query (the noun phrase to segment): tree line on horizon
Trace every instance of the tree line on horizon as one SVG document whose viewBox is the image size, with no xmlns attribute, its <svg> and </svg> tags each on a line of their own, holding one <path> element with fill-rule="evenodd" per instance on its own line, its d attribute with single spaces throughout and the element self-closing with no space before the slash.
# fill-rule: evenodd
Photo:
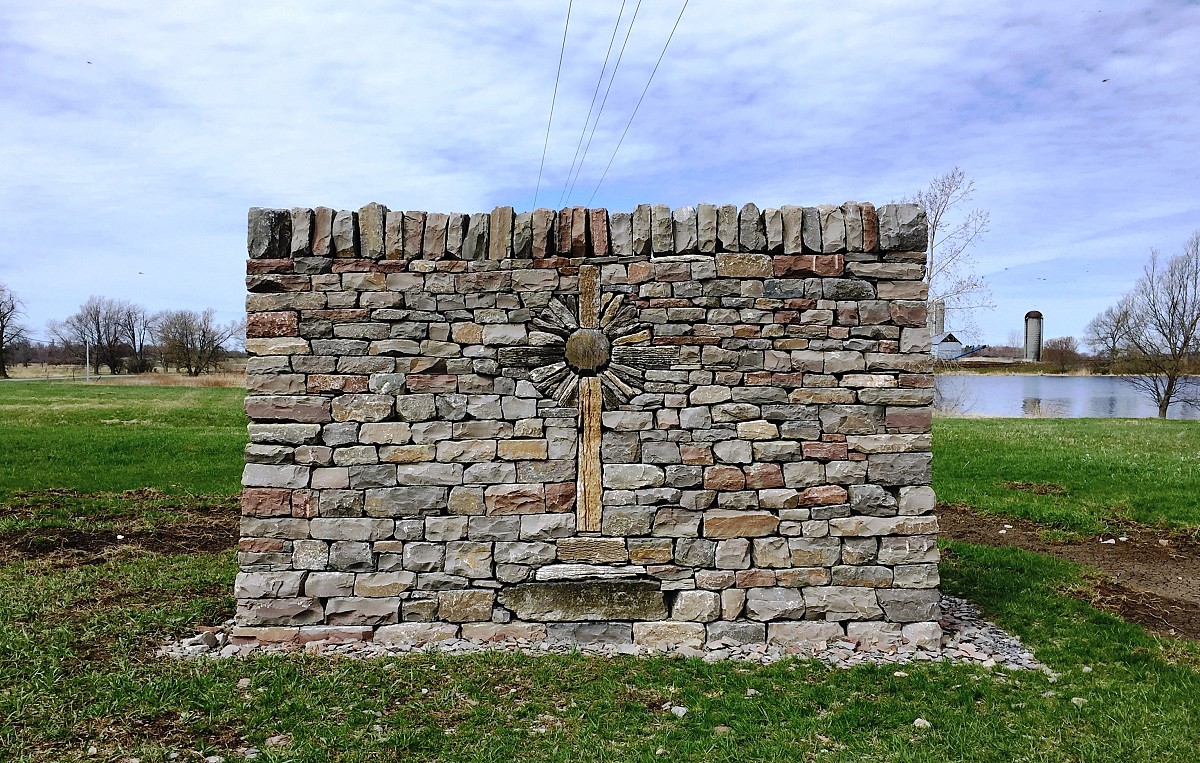
<svg viewBox="0 0 1200 763">
<path fill-rule="evenodd" d="M 0 378 L 7 378 L 11 366 L 41 363 L 48 365 L 88 364 L 98 376 L 104 368 L 110 374 L 139 374 L 159 370 L 174 370 L 196 376 L 218 370 L 226 359 L 244 345 L 245 323 L 235 321 L 223 324 L 218 321 L 214 309 L 151 312 L 133 302 L 101 296 L 90 296 L 71 317 L 51 321 L 47 325 L 48 341 L 34 341 L 27 326 L 19 320 L 24 316 L 24 305 L 12 290 L 0 282 Z"/>
</svg>

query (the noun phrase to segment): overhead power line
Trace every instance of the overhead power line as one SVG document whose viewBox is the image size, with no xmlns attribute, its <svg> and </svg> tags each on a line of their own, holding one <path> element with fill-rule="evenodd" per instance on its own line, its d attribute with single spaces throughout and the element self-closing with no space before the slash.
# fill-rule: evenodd
<svg viewBox="0 0 1200 763">
<path fill-rule="evenodd" d="M 540 189 L 540 184 L 542 177 L 557 94 L 557 90 L 560 80 L 571 13 L 574 0 L 569 0 L 557 71 L 543 149 L 535 192 L 533 207 L 537 208 L 537 200 Z"/>
<path fill-rule="evenodd" d="M 590 206 L 603 182 L 623 142 L 659 68 L 669 45 L 677 29 L 690 0 L 684 0 L 681 10 L 652 71 L 644 89 L 629 119 L 601 177 L 591 195 L 586 206 Z"/>
<path fill-rule="evenodd" d="M 596 83 L 588 112 L 577 143 L 577 146 L 560 195 L 559 206 L 561 206 L 568 193 L 568 186 L 571 182 L 580 153 L 595 106 L 604 77 L 624 11 L 626 0 L 622 0 L 601 70 Z"/>
<path fill-rule="evenodd" d="M 639 0 L 636 5 L 619 54 L 608 83 L 605 94 L 594 122 L 574 177 L 571 181 L 571 187 L 568 193 L 568 199 L 573 192 L 589 152 L 601 117 L 612 89 L 615 78 L 623 58 L 624 53 L 643 0 Z"/>
</svg>

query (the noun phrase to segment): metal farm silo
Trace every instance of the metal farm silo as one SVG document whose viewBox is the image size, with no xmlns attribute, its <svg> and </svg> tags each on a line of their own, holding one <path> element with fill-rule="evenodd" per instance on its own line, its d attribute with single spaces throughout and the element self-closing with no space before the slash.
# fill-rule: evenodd
<svg viewBox="0 0 1200 763">
<path fill-rule="evenodd" d="M 1025 316 L 1025 340 L 1024 359 L 1028 361 L 1038 361 L 1042 360 L 1043 338 L 1043 315 L 1037 310 L 1028 312 Z"/>
</svg>

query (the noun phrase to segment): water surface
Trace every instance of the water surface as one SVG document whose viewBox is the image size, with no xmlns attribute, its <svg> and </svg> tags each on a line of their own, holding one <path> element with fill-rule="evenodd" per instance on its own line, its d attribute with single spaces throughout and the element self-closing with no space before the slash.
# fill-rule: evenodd
<svg viewBox="0 0 1200 763">
<path fill-rule="evenodd" d="M 1157 408 L 1152 401 L 1118 378 L 1103 376 L 1059 376 L 962 374 L 936 376 L 937 388 L 944 409 L 960 414 L 1002 417 L 1068 418 L 1144 418 L 1157 416 Z M 1176 403 L 1169 408 L 1168 417 L 1175 419 L 1200 419 L 1200 408 Z"/>
</svg>

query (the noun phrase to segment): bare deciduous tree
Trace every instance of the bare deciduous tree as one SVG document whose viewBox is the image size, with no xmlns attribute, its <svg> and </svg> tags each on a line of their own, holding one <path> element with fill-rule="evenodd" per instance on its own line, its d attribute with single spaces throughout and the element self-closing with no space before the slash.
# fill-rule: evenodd
<svg viewBox="0 0 1200 763">
<path fill-rule="evenodd" d="M 1200 230 L 1193 234 L 1181 253 L 1160 264 L 1158 251 L 1153 250 L 1141 278 L 1117 307 L 1128 310 L 1128 324 L 1117 352 L 1122 362 L 1122 378 L 1155 403 L 1159 418 L 1165 418 L 1172 403 L 1177 401 L 1200 406 Z"/>
<path fill-rule="evenodd" d="M 19 320 L 24 314 L 22 301 L 4 284 L 0 283 L 0 378 L 9 378 L 7 368 L 11 361 L 10 356 L 19 346 L 28 341 L 26 328 Z"/>
<path fill-rule="evenodd" d="M 1080 358 L 1077 340 L 1072 336 L 1053 338 L 1045 341 L 1043 347 L 1043 361 L 1059 373 L 1064 373 L 1079 366 Z"/>
<path fill-rule="evenodd" d="M 1100 361 L 1101 367 L 1111 373 L 1116 371 L 1123 348 L 1126 344 L 1130 327 L 1131 310 L 1128 299 L 1122 299 L 1118 304 L 1108 307 L 1089 322 L 1085 329 L 1084 341 Z"/>
<path fill-rule="evenodd" d="M 80 308 L 78 312 L 61 322 L 53 321 L 49 327 L 51 334 L 65 345 L 69 346 L 80 360 L 89 353 L 93 371 L 98 374 L 102 365 L 107 366 L 111 374 L 117 374 L 123 369 L 126 356 L 122 320 L 126 315 L 130 304 L 106 297 L 92 296 Z M 85 353 L 85 347 L 91 351 Z"/>
<path fill-rule="evenodd" d="M 974 193 L 974 181 L 967 178 L 962 168 L 955 167 L 950 171 L 934 179 L 927 188 L 918 192 L 908 200 L 922 206 L 928 219 L 928 254 L 926 280 L 929 285 L 929 298 L 943 300 L 957 331 L 974 332 L 971 310 L 992 307 L 991 292 L 986 282 L 976 271 L 971 249 L 974 243 L 987 231 L 990 220 L 989 212 L 981 209 L 964 209 Z"/>
<path fill-rule="evenodd" d="M 144 373 L 153 369 L 154 363 L 150 353 L 157 327 L 156 316 L 152 315 L 140 306 L 124 302 L 124 307 L 119 316 L 120 333 L 129 351 L 129 358 L 127 362 L 127 370 L 131 373 Z"/>
<path fill-rule="evenodd" d="M 225 357 L 227 344 L 239 334 L 241 326 L 236 322 L 225 325 L 216 323 L 214 310 L 210 308 L 202 312 L 184 310 L 164 312 L 158 316 L 158 334 L 160 348 L 163 354 L 164 363 L 185 371 L 193 377 L 214 370 Z"/>
</svg>

